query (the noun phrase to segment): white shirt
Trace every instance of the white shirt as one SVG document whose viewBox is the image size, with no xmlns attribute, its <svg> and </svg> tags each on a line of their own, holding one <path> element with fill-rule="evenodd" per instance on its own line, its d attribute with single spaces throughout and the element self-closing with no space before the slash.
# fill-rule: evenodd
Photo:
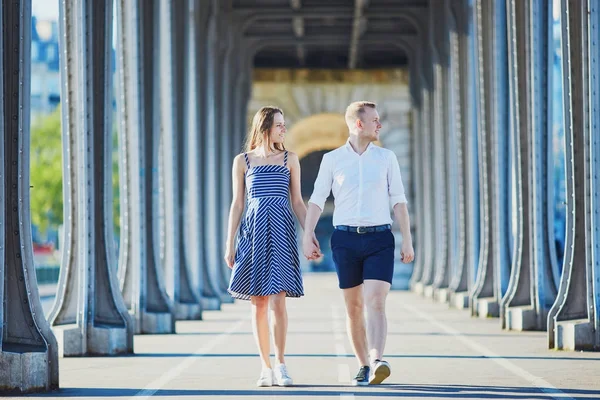
<svg viewBox="0 0 600 400">
<path fill-rule="evenodd" d="M 325 154 L 322 160 L 312 195 L 308 202 L 315 204 L 322 210 L 329 193 L 333 190 L 334 202 L 333 225 L 363 226 L 361 227 L 389 224 L 393 222 L 389 210 L 398 203 L 407 203 L 397 158 L 392 151 L 370 144 L 362 155 L 357 154 L 348 141 L 345 145 Z"/>
</svg>

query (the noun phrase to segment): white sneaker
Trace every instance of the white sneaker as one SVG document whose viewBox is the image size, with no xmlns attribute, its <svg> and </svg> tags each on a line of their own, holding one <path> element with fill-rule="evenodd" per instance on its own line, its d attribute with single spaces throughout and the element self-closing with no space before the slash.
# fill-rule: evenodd
<svg viewBox="0 0 600 400">
<path fill-rule="evenodd" d="M 269 387 L 273 385 L 273 370 L 269 368 L 263 368 L 261 371 L 260 377 L 257 382 L 257 386 L 260 387 Z"/>
<path fill-rule="evenodd" d="M 294 383 L 292 379 L 288 374 L 285 364 L 279 364 L 275 366 L 274 371 L 274 385 L 281 386 L 290 386 Z"/>
<path fill-rule="evenodd" d="M 379 384 L 384 380 L 390 376 L 391 372 L 391 367 L 387 361 L 380 360 L 376 360 L 371 370 L 371 375 L 368 383 L 372 385 Z"/>
</svg>

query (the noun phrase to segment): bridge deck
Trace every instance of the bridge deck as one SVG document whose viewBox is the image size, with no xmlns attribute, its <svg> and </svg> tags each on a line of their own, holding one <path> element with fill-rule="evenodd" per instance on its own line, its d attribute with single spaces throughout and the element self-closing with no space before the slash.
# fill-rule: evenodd
<svg viewBox="0 0 600 400">
<path fill-rule="evenodd" d="M 135 337 L 135 356 L 108 358 L 68 358 L 60 360 L 60 392 L 27 397 L 108 399 L 121 398 L 201 399 L 328 398 L 372 398 L 381 397 L 458 399 L 467 398 L 518 398 L 529 399 L 566 398 L 585 399 L 600 398 L 600 356 L 596 353 L 559 352 L 546 350 L 545 332 L 502 332 L 496 319 L 483 320 L 471 318 L 468 311 L 448 310 L 447 306 L 433 303 L 410 292 L 391 292 L 388 303 L 389 331 L 386 355 L 392 366 L 392 375 L 384 385 L 358 388 L 347 386 L 357 368 L 346 336 L 342 297 L 332 274 L 305 276 L 306 296 L 301 299 L 289 299 L 288 306 L 290 319 L 287 352 L 287 365 L 296 385 L 290 388 L 258 388 L 254 387 L 259 371 L 259 363 L 252 334 L 247 301 L 224 306 L 221 312 L 205 312 L 203 321 L 177 322 L 177 335 L 147 335 Z"/>
</svg>

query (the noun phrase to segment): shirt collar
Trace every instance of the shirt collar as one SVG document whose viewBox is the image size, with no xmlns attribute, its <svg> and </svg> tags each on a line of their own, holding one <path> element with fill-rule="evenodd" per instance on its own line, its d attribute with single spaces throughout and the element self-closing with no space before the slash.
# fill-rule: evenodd
<svg viewBox="0 0 600 400">
<path fill-rule="evenodd" d="M 346 149 L 352 153 L 358 155 L 350 143 L 349 138 L 348 138 L 345 145 Z M 371 142 L 370 142 L 365 150 L 364 154 L 369 151 L 370 151 L 372 147 L 374 147 L 373 143 Z"/>
</svg>

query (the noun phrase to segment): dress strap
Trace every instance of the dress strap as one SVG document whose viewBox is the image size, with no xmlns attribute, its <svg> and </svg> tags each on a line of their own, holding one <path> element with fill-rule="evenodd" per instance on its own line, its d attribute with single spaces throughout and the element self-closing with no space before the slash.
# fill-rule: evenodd
<svg viewBox="0 0 600 400">
<path fill-rule="evenodd" d="M 288 153 L 287 149 L 284 154 L 284 167 L 288 166 L 287 165 Z"/>
<path fill-rule="evenodd" d="M 249 160 L 247 154 L 248 153 L 243 153 L 244 155 L 245 160 L 248 170 L 250 167 L 250 165 Z"/>
</svg>

